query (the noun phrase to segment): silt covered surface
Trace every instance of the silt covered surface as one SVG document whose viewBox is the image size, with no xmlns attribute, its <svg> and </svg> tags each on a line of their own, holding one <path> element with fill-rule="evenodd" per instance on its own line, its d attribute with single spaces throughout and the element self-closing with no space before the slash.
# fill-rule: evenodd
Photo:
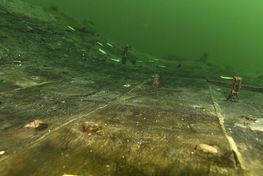
<svg viewBox="0 0 263 176">
<path fill-rule="evenodd" d="M 224 101 L 231 88 L 231 82 L 219 80 L 219 74 L 235 75 L 233 71 L 200 62 L 189 63 L 181 60 L 162 60 L 139 52 L 132 48 L 129 53 L 129 58 L 136 58 L 136 65 L 129 63 L 122 65 L 115 60 L 120 60 L 122 45 L 105 39 L 96 33 L 90 24 L 83 25 L 64 18 L 55 17 L 48 20 L 50 16 L 33 17 L 1 4 L 0 9 L 1 38 L 0 49 L 1 64 L 0 77 L 0 131 L 0 150 L 5 152 L 0 158 L 0 169 L 1 175 L 59 175 L 67 174 L 82 175 L 245 175 L 249 174 L 258 175 L 262 169 L 262 159 L 260 155 L 262 147 L 261 115 L 262 99 L 261 82 L 257 79 L 245 75 L 248 80 L 237 104 Z M 48 128 L 40 131 L 25 128 L 25 125 L 38 118 L 48 124 Z M 81 131 L 83 122 L 91 122 L 97 124 L 99 129 L 95 132 L 89 133 Z M 157 73 L 162 73 L 163 79 L 161 87 L 155 91 L 152 86 L 152 76 Z M 216 149 L 217 153 L 208 153 L 198 150 L 198 144 L 206 144 Z M 226 136 L 232 136 L 241 155 L 236 157 L 233 147 Z M 245 125 L 239 120 L 246 116 L 252 116 L 258 119 Z M 226 123 L 220 123 L 219 113 L 224 117 Z"/>
</svg>

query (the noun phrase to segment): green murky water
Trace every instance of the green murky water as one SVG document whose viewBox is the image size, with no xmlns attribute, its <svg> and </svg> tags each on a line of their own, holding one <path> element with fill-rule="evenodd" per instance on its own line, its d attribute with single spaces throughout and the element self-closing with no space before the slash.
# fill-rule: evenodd
<svg viewBox="0 0 263 176">
<path fill-rule="evenodd" d="M 203 0 L 198 1 L 192 0 L 185 1 L 179 0 L 167 0 L 164 2 L 160 0 L 153 0 L 150 2 L 146 0 L 137 0 L 133 1 L 129 0 L 122 1 L 116 0 L 107 1 L 103 0 L 96 1 L 92 0 L 80 0 L 77 2 L 69 0 L 58 0 L 54 1 L 50 0 L 45 1 L 37 0 L 31 0 L 30 3 L 39 4 L 44 7 L 55 6 L 60 11 L 78 20 L 86 19 L 93 21 L 100 32 L 108 38 L 117 41 L 130 44 L 140 50 L 157 56 L 173 58 L 176 57 L 192 60 L 199 58 L 204 52 L 208 52 L 210 60 L 214 63 L 235 67 L 243 72 L 247 71 L 262 72 L 263 62 L 262 63 L 263 53 L 261 47 L 263 44 L 263 25 L 261 21 L 263 16 L 263 3 L 259 0 L 246 1 L 230 0 L 215 1 Z"/>
</svg>

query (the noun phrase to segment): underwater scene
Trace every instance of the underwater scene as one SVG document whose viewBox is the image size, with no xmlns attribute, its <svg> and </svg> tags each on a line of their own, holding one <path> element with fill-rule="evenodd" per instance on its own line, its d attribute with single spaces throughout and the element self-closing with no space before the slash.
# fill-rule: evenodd
<svg viewBox="0 0 263 176">
<path fill-rule="evenodd" d="M 219 1 L 203 0 L 29 0 L 0 0 L 0 176 L 259 176 L 263 175 L 263 3 L 259 0 L 223 0 Z"/>
</svg>

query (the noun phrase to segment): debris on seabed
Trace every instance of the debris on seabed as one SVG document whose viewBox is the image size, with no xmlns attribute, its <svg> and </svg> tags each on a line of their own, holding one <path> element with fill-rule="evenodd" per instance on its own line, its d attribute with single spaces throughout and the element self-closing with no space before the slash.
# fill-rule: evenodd
<svg viewBox="0 0 263 176">
<path fill-rule="evenodd" d="M 63 174 L 63 176 L 78 176 L 80 175 L 68 174 Z"/>
<path fill-rule="evenodd" d="M 89 121 L 85 122 L 82 124 L 82 132 L 89 134 L 91 134 L 97 132 L 99 128 L 99 125 L 93 122 L 87 122 Z"/>
<path fill-rule="evenodd" d="M 126 64 L 127 58 L 128 60 L 128 56 L 129 46 L 127 45 L 128 46 L 123 47 L 123 51 L 121 55 L 121 62 L 122 64 Z"/>
<path fill-rule="evenodd" d="M 104 46 L 101 42 L 97 41 L 97 44 L 101 46 L 101 47 L 105 47 Z"/>
<path fill-rule="evenodd" d="M 0 151 L 0 155 L 4 155 L 5 153 L 5 151 Z"/>
<path fill-rule="evenodd" d="M 218 152 L 218 151 L 215 147 L 205 144 L 198 144 L 197 146 L 196 144 L 195 150 L 196 150 L 204 154 L 217 154 Z"/>
<path fill-rule="evenodd" d="M 242 77 L 235 76 L 233 79 L 233 81 L 231 91 L 228 97 L 227 96 L 227 100 L 232 102 L 236 102 L 239 94 L 240 88 L 241 90 L 242 81 Z"/>
<path fill-rule="evenodd" d="M 25 128 L 30 128 L 38 130 L 46 130 L 44 129 L 48 128 L 48 124 L 47 124 L 40 120 L 35 120 L 25 125 Z"/>
<path fill-rule="evenodd" d="M 74 31 L 76 31 L 74 28 L 68 25 L 67 27 L 71 30 Z"/>
<path fill-rule="evenodd" d="M 106 52 L 100 48 L 99 51 L 101 53 L 105 55 L 108 53 Z"/>
</svg>

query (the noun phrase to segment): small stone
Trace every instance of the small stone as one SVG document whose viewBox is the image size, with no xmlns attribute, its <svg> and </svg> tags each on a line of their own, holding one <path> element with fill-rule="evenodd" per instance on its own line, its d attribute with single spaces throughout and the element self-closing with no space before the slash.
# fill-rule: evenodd
<svg viewBox="0 0 263 176">
<path fill-rule="evenodd" d="M 30 128 L 41 131 L 42 130 L 44 130 L 48 128 L 48 124 L 47 124 L 40 120 L 35 120 L 25 125 L 25 128 Z"/>
<path fill-rule="evenodd" d="M 196 150 L 202 153 L 207 154 L 217 154 L 218 152 L 217 148 L 214 147 L 206 144 L 198 144 L 197 146 L 196 144 L 195 150 Z"/>
<path fill-rule="evenodd" d="M 99 128 L 99 125 L 93 122 L 84 122 L 82 125 L 82 132 L 84 132 L 88 134 L 91 134 L 97 132 Z"/>
<path fill-rule="evenodd" d="M 0 151 L 0 155 L 4 155 L 5 153 L 5 151 Z"/>
</svg>

